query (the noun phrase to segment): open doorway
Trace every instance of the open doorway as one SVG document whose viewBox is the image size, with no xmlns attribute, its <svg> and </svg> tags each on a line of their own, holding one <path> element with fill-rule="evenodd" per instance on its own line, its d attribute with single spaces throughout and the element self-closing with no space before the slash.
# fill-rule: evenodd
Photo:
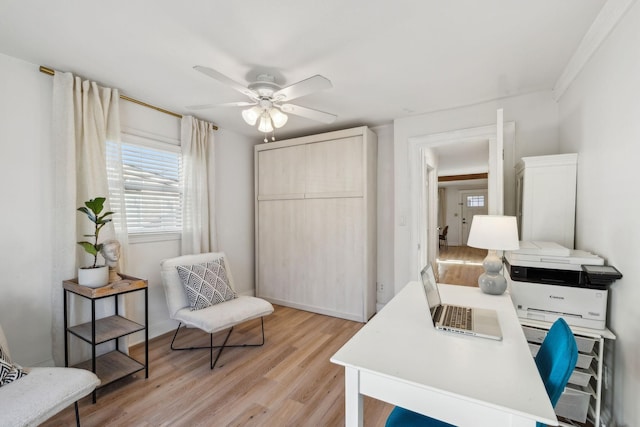
<svg viewBox="0 0 640 427">
<path fill-rule="evenodd" d="M 475 286 L 478 278 L 483 271 L 482 262 L 487 254 L 486 250 L 469 247 L 466 244 L 471 223 L 474 215 L 488 214 L 488 191 L 486 178 L 447 181 L 443 176 L 444 182 L 439 182 L 438 201 L 438 212 L 439 222 L 445 223 L 448 230 L 446 239 L 441 239 L 435 265 L 439 274 L 439 278 L 442 283 Z"/>
<path fill-rule="evenodd" d="M 428 192 L 428 199 L 426 206 L 421 202 L 425 183 L 428 182 L 424 174 L 427 169 L 424 165 L 425 153 L 433 153 L 443 147 L 460 144 L 464 153 L 471 144 L 480 141 L 488 141 L 489 151 L 483 155 L 484 171 L 487 175 L 488 205 L 488 214 L 503 214 L 505 191 L 503 179 L 505 169 L 512 170 L 514 163 L 512 158 L 515 142 L 515 122 L 503 123 L 502 110 L 498 110 L 496 125 L 457 130 L 408 138 L 410 181 L 410 222 L 408 262 L 409 276 L 418 279 L 421 263 L 425 259 L 433 265 L 438 257 L 439 232 L 437 216 L 438 190 Z M 441 175 L 441 161 L 436 153 L 429 164 L 433 166 L 438 176 Z M 428 214 L 427 210 L 437 209 L 435 214 Z M 457 174 L 470 173 L 466 170 Z"/>
</svg>

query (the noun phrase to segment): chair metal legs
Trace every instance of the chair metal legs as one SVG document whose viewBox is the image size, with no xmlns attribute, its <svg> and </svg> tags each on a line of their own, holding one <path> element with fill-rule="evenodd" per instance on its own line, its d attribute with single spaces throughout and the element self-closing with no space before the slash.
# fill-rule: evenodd
<svg viewBox="0 0 640 427">
<path fill-rule="evenodd" d="M 224 348 L 241 347 L 256 347 L 264 345 L 265 341 L 264 328 L 264 321 L 262 316 L 261 319 L 261 330 L 262 338 L 260 343 L 247 344 L 227 345 L 227 342 L 233 330 L 232 326 L 229 330 L 222 345 L 218 346 L 213 346 L 213 333 L 210 334 L 210 346 L 179 347 L 175 347 L 174 344 L 179 331 L 183 325 L 181 321 L 175 332 L 170 346 L 172 350 L 185 350 L 206 349 L 210 349 L 210 369 L 214 368 Z M 213 357 L 213 349 L 219 349 L 215 359 Z"/>
<path fill-rule="evenodd" d="M 75 407 L 76 425 L 78 427 L 80 427 L 80 423 L 79 410 L 78 401 L 77 401 L 74 403 Z"/>
</svg>

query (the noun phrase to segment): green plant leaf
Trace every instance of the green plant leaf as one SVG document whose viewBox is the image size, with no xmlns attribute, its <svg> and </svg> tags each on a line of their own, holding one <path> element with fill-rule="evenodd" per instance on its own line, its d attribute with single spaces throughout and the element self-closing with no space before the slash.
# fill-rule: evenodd
<svg viewBox="0 0 640 427">
<path fill-rule="evenodd" d="M 95 246 L 91 243 L 90 242 L 82 241 L 83 242 L 78 242 L 79 245 L 83 247 L 86 252 L 94 256 L 96 256 L 98 252 L 98 251 Z"/>
<path fill-rule="evenodd" d="M 102 197 L 97 197 L 97 198 L 89 200 L 90 201 L 85 202 L 86 208 L 87 207 L 97 216 L 102 211 L 106 198 Z"/>
<path fill-rule="evenodd" d="M 107 212 L 98 218 L 98 221 L 103 221 L 107 222 L 113 220 L 111 219 L 106 219 L 106 217 L 114 214 L 115 213 L 110 211 L 108 212 Z"/>
</svg>

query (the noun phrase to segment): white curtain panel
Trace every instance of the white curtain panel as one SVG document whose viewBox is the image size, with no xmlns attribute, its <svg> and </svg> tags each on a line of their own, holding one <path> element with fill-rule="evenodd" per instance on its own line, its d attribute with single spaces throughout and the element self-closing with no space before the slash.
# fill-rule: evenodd
<svg viewBox="0 0 640 427">
<path fill-rule="evenodd" d="M 53 81 L 52 135 L 53 139 L 55 185 L 54 204 L 54 217 L 56 226 L 53 232 L 52 314 L 53 357 L 56 365 L 64 365 L 63 295 L 62 281 L 76 277 L 78 267 L 89 264 L 89 258 L 76 243 L 85 234 L 93 234 L 92 224 L 76 210 L 86 201 L 96 197 L 108 197 L 109 193 L 105 160 L 105 143 L 107 139 L 119 140 L 120 125 L 119 120 L 119 94 L 117 90 L 99 87 L 96 83 L 82 80 L 69 73 L 56 72 Z M 80 298 L 70 298 L 70 321 L 74 324 L 90 319 L 90 305 Z M 85 358 L 90 354 L 88 346 L 73 341 L 70 362 L 72 364 Z M 116 238 L 113 226 L 102 228 L 100 239 Z M 111 210 L 107 200 L 106 208 Z M 107 312 L 110 307 L 103 307 Z"/>
<path fill-rule="evenodd" d="M 191 116 L 183 116 L 181 123 L 181 141 L 183 176 L 183 206 L 182 213 L 183 227 L 181 245 L 181 255 L 197 254 L 217 250 L 217 237 L 214 212 L 214 187 L 209 184 L 214 174 L 214 142 L 213 129 L 210 123 L 196 119 Z"/>
</svg>

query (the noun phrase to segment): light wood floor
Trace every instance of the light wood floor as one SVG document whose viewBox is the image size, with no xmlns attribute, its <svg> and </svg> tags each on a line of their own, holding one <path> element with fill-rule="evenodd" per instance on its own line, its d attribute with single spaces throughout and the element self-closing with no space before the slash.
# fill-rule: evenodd
<svg viewBox="0 0 640 427">
<path fill-rule="evenodd" d="M 99 390 L 96 405 L 88 397 L 79 401 L 82 426 L 344 426 L 344 368 L 330 363 L 329 358 L 362 327 L 361 323 L 316 314 L 277 305 L 274 314 L 265 318 L 266 343 L 263 347 L 226 349 L 223 353 L 215 370 L 209 370 L 209 350 L 173 351 L 169 348 L 172 332 L 151 340 L 149 346 L 150 368 L 148 380 L 140 372 Z M 440 283 L 477 286 L 477 278 L 483 271 L 481 264 L 487 251 L 466 247 L 451 247 L 441 248 L 437 263 Z M 365 426 L 383 426 L 393 405 L 364 397 Z M 254 342 L 259 339 L 259 319 L 234 328 L 230 343 Z M 72 405 L 47 422 L 43 426 L 75 426 L 75 414 Z M 186 330 L 178 345 L 207 345 L 208 336 L 197 330 Z M 132 348 L 132 356 L 143 359 L 143 346 Z M 223 337 L 219 334 L 214 337 L 214 343 L 220 343 Z"/>
<path fill-rule="evenodd" d="M 468 286 L 478 286 L 477 283 L 478 278 L 483 272 L 482 262 L 487 254 L 487 250 L 474 248 L 466 246 L 450 246 L 447 248 L 441 247 L 437 260 L 437 264 L 440 283 L 454 284 Z"/>
<path fill-rule="evenodd" d="M 81 424 L 85 427 L 110 426 L 344 426 L 344 368 L 330 363 L 329 358 L 362 327 L 361 323 L 325 316 L 276 305 L 275 313 L 265 318 L 266 344 L 262 347 L 225 349 L 214 371 L 209 370 L 209 350 L 171 351 L 169 347 L 172 333 L 151 340 L 149 348 L 150 365 L 149 378 L 144 380 L 144 373 L 135 374 L 98 390 L 98 402 L 92 405 L 90 396 L 80 401 Z M 386 403 L 365 397 L 364 407 L 366 426 L 382 426 L 393 407 Z M 230 339 L 230 344 L 259 340 L 259 320 L 254 320 L 235 328 Z M 45 426 L 75 426 L 73 405 L 47 422 Z M 209 336 L 197 330 L 187 330 L 180 345 L 206 345 Z M 142 354 L 143 347 L 137 346 L 131 350 L 135 358 Z M 214 335 L 214 343 L 221 343 L 221 335 Z"/>
</svg>

